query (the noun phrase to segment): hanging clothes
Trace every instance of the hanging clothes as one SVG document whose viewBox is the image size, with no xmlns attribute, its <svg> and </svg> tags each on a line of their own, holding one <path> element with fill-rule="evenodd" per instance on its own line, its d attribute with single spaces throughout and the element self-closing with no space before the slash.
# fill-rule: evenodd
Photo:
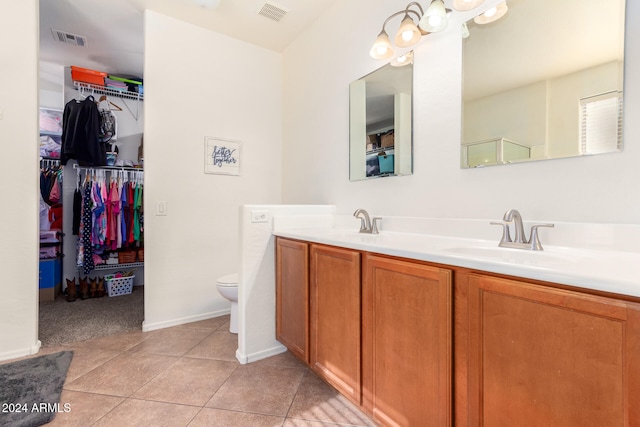
<svg viewBox="0 0 640 427">
<path fill-rule="evenodd" d="M 66 164 L 69 159 L 76 159 L 80 165 L 106 165 L 106 152 L 103 144 L 99 143 L 99 137 L 100 115 L 93 96 L 89 96 L 82 101 L 74 100 L 69 101 L 65 106 L 63 114 L 63 126 L 61 156 L 61 164 Z"/>
<path fill-rule="evenodd" d="M 79 240 L 82 246 L 78 252 L 82 257 L 82 263 L 84 274 L 89 274 L 94 268 L 93 253 L 91 241 L 91 234 L 92 226 L 91 222 L 92 214 L 92 205 L 91 196 L 92 184 L 90 181 L 85 184 L 83 196 L 83 210 L 81 230 L 81 237 Z"/>
<path fill-rule="evenodd" d="M 85 183 L 82 190 L 81 201 L 82 210 L 80 216 L 78 250 L 77 262 L 87 275 L 98 263 L 106 262 L 110 254 L 115 251 L 142 247 L 143 243 L 142 202 L 143 198 L 142 172 L 109 170 L 100 169 L 96 170 L 90 169 L 85 172 Z"/>
</svg>

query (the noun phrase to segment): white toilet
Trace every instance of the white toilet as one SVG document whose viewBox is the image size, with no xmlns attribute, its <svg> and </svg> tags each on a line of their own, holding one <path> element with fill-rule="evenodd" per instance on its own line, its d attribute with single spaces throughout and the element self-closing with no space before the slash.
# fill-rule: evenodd
<svg viewBox="0 0 640 427">
<path fill-rule="evenodd" d="M 233 273 L 221 277 L 216 280 L 216 287 L 221 295 L 231 302 L 230 319 L 230 324 L 229 331 L 234 334 L 238 333 L 237 319 L 238 297 L 238 273 Z"/>
</svg>

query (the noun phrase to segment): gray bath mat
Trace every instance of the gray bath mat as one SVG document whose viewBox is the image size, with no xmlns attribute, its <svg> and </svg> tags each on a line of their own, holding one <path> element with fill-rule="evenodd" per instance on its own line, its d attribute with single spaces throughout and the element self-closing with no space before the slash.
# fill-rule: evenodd
<svg viewBox="0 0 640 427">
<path fill-rule="evenodd" d="M 37 357 L 6 364 L 0 365 L 0 427 L 34 427 L 50 422 L 54 418 L 56 413 L 65 411 L 65 405 L 60 402 L 60 396 L 73 355 L 73 351 L 65 351 Z"/>
</svg>

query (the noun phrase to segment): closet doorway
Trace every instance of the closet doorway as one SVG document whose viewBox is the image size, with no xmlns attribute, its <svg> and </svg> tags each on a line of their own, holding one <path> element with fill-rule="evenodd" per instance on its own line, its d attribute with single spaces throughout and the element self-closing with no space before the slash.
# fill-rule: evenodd
<svg viewBox="0 0 640 427">
<path fill-rule="evenodd" d="M 39 100 L 41 119 L 41 218 L 40 222 L 41 242 L 39 293 L 39 339 L 44 347 L 99 337 L 131 330 L 141 330 L 144 317 L 144 215 L 142 202 L 144 195 L 143 145 L 144 97 L 142 81 L 144 49 L 143 13 L 134 13 L 122 2 L 109 3 L 81 0 L 40 0 Z M 86 161 L 81 153 L 75 152 L 60 159 L 63 114 L 68 103 L 95 105 L 104 125 L 98 127 L 100 144 L 108 152 L 103 161 Z M 107 27 L 109 22 L 120 22 L 118 33 Z M 58 122 L 61 129 L 51 129 Z"/>
</svg>

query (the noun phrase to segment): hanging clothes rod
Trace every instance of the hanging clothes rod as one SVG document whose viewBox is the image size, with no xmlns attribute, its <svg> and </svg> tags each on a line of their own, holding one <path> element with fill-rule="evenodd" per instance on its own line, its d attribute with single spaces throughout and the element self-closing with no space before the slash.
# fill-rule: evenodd
<svg viewBox="0 0 640 427">
<path fill-rule="evenodd" d="M 40 157 L 40 166 L 46 168 L 60 167 L 60 160 L 58 159 L 46 158 Z"/>
<path fill-rule="evenodd" d="M 144 172 L 143 168 L 136 167 L 116 166 L 81 166 L 77 164 L 73 164 L 73 169 L 84 170 L 92 169 L 97 170 L 101 169 L 104 170 L 114 170 L 131 171 Z"/>
</svg>

